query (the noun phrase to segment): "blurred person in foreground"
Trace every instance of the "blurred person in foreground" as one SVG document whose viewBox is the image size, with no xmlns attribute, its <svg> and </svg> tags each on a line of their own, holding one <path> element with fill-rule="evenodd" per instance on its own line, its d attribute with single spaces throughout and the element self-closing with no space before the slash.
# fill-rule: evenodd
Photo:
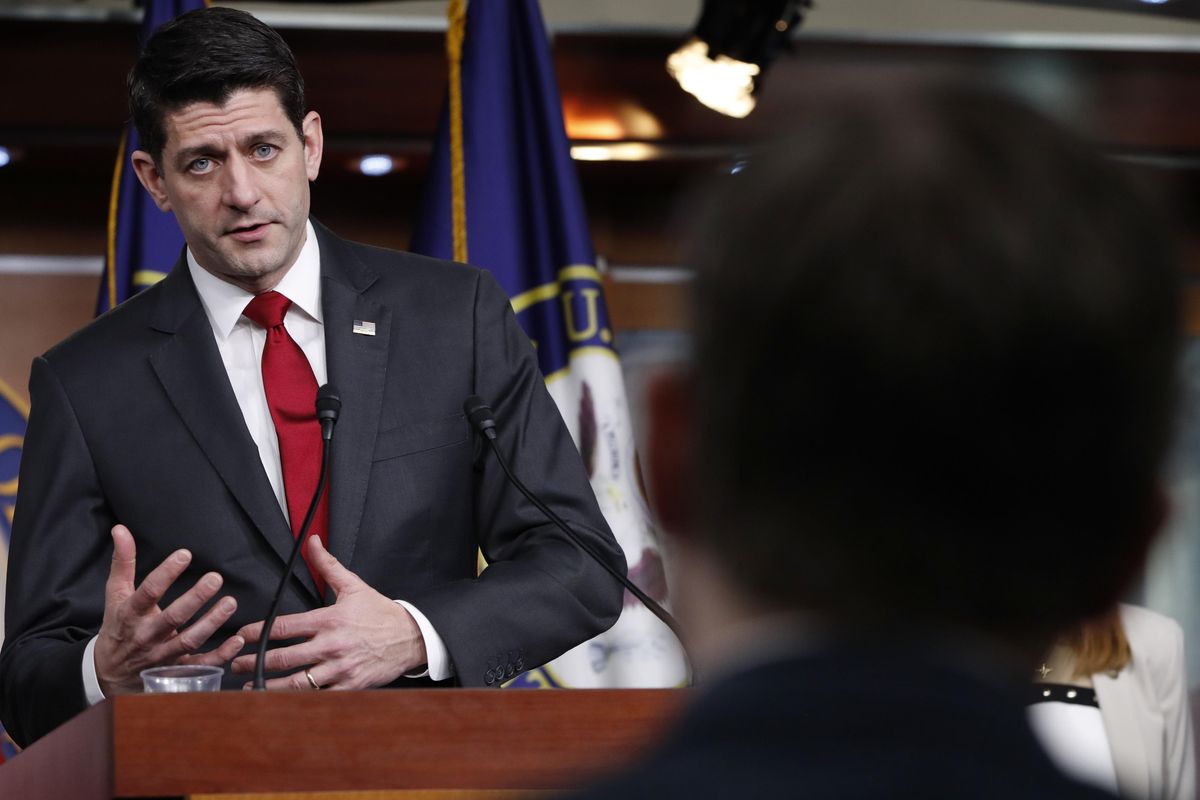
<svg viewBox="0 0 1200 800">
<path fill-rule="evenodd" d="M 1047 120 L 1012 101 L 950 86 L 901 89 L 891 84 L 886 91 L 850 92 L 809 106 L 802 129 L 759 159 L 714 197 L 694 249 L 694 350 L 689 365 L 659 380 L 651 391 L 651 476 L 662 521 L 671 533 L 678 605 L 702 685 L 668 738 L 633 771 L 593 790 L 594 797 L 1093 798 L 1109 796 L 1063 776 L 1039 747 L 1024 714 L 1030 672 L 1058 633 L 1112 606 L 1140 568 L 1165 512 L 1158 471 L 1171 431 L 1180 320 L 1173 252 L 1156 219 L 1111 165 Z"/>
</svg>

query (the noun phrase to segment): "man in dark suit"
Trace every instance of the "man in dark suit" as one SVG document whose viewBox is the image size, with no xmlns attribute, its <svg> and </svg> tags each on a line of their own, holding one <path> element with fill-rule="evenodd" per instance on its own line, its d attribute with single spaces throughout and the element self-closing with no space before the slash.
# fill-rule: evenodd
<svg viewBox="0 0 1200 800">
<path fill-rule="evenodd" d="M 214 7 L 183 16 L 153 36 L 130 77 L 131 107 L 144 149 L 134 154 L 133 168 L 160 208 L 174 211 L 189 246 L 169 276 L 34 361 L 30 385 L 33 406 L 25 445 L 10 556 L 5 644 L 0 659 L 0 717 L 17 742 L 26 744 L 100 698 L 140 689 L 140 669 L 171 663 L 226 664 L 260 637 L 263 617 L 314 488 L 321 449 L 313 407 L 319 383 L 339 388 L 343 405 L 332 446 L 330 489 L 315 518 L 313 536 L 289 584 L 272 639 L 289 640 L 268 651 L 269 688 L 362 688 L 453 679 L 465 686 L 496 686 L 607 628 L 619 614 L 622 589 L 510 488 L 492 460 L 477 449 L 461 407 L 475 393 L 491 403 L 501 424 L 500 441 L 522 476 L 613 563 L 623 568 L 623 558 L 596 505 L 579 459 L 504 295 L 490 276 L 476 269 L 346 242 L 309 219 L 309 181 L 316 179 L 322 155 L 321 117 L 305 109 L 302 80 L 285 42 L 246 13 Z M 226 674 L 226 686 L 242 686 L 253 659 L 243 654 Z M 476 576 L 476 552 L 480 547 L 491 566 Z"/>
<path fill-rule="evenodd" d="M 1110 607 L 1137 572 L 1164 512 L 1157 476 L 1170 428 L 1180 318 L 1174 265 L 1167 239 L 1117 170 L 1049 122 L 1016 103 L 963 89 L 889 86 L 814 100 L 799 131 L 724 185 L 698 223 L 692 361 L 651 391 L 650 482 L 670 538 L 677 585 L 673 594 L 701 680 L 693 703 L 663 744 L 632 772 L 594 790 L 593 797 L 1006 798 L 1098 798 L 1108 795 L 1059 775 L 1033 737 L 1022 708 L 1034 669 L 1058 630 Z"/>
</svg>

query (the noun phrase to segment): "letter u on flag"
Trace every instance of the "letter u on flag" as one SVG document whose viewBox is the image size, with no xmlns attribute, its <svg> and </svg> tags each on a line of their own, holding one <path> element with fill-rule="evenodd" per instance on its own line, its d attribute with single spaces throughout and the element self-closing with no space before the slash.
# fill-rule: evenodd
<svg viewBox="0 0 1200 800">
<path fill-rule="evenodd" d="M 668 600 L 661 556 L 641 487 L 623 378 L 567 138 L 546 33 L 536 0 L 474 0 L 463 15 L 463 0 L 452 0 L 447 48 L 450 59 L 450 97 L 435 147 L 420 217 L 411 249 L 432 256 L 467 261 L 491 271 L 507 292 L 520 323 L 535 344 L 542 373 L 588 469 L 599 504 L 627 557 L 631 578 L 659 602 Z M 624 613 L 611 630 L 513 682 L 517 686 L 675 686 L 686 680 L 686 668 L 678 643 L 668 629 L 627 593 Z"/>
<path fill-rule="evenodd" d="M 9 542 L 18 486 L 19 463 L 29 410 L 28 405 L 21 396 L 4 382 L 0 380 L 0 639 L 3 639 L 3 618 Z M 15 755 L 16 747 L 0 726 L 0 764 Z"/>
<path fill-rule="evenodd" d="M 107 246 L 105 270 L 98 295 L 96 314 L 101 314 L 164 277 L 179 256 L 184 240 L 173 213 L 160 211 L 139 183 L 130 163 L 130 155 L 141 146 L 134 126 L 129 122 L 121 139 L 112 184 L 107 230 Z M 208 5 L 204 0 L 147 0 L 139 36 L 139 50 L 159 26 L 184 13 Z"/>
</svg>

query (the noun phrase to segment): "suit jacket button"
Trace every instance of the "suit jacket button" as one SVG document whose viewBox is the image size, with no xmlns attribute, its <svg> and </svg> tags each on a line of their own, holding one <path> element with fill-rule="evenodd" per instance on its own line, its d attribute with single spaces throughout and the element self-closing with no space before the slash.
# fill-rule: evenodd
<svg viewBox="0 0 1200 800">
<path fill-rule="evenodd" d="M 496 679 L 496 675 L 494 671 L 489 669 L 486 674 L 486 682 L 489 686 L 494 683 Z"/>
<path fill-rule="evenodd" d="M 523 660 L 518 659 L 515 666 L 516 671 L 523 672 L 525 668 Z"/>
<path fill-rule="evenodd" d="M 506 673 L 506 677 L 512 678 L 515 674 L 515 667 L 510 663 L 507 667 Z"/>
</svg>

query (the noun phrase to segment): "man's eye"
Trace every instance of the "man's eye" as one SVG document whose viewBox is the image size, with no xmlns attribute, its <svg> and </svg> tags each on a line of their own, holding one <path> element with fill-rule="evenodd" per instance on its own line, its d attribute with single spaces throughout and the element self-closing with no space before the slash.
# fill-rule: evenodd
<svg viewBox="0 0 1200 800">
<path fill-rule="evenodd" d="M 273 145 L 265 144 L 257 145 L 254 150 L 255 156 L 261 159 L 266 159 L 272 157 L 276 151 L 276 147 Z"/>
<path fill-rule="evenodd" d="M 197 172 L 200 173 L 209 171 L 212 166 L 211 160 L 207 158 L 199 158 L 190 163 L 189 169 L 193 172 Z"/>
</svg>

